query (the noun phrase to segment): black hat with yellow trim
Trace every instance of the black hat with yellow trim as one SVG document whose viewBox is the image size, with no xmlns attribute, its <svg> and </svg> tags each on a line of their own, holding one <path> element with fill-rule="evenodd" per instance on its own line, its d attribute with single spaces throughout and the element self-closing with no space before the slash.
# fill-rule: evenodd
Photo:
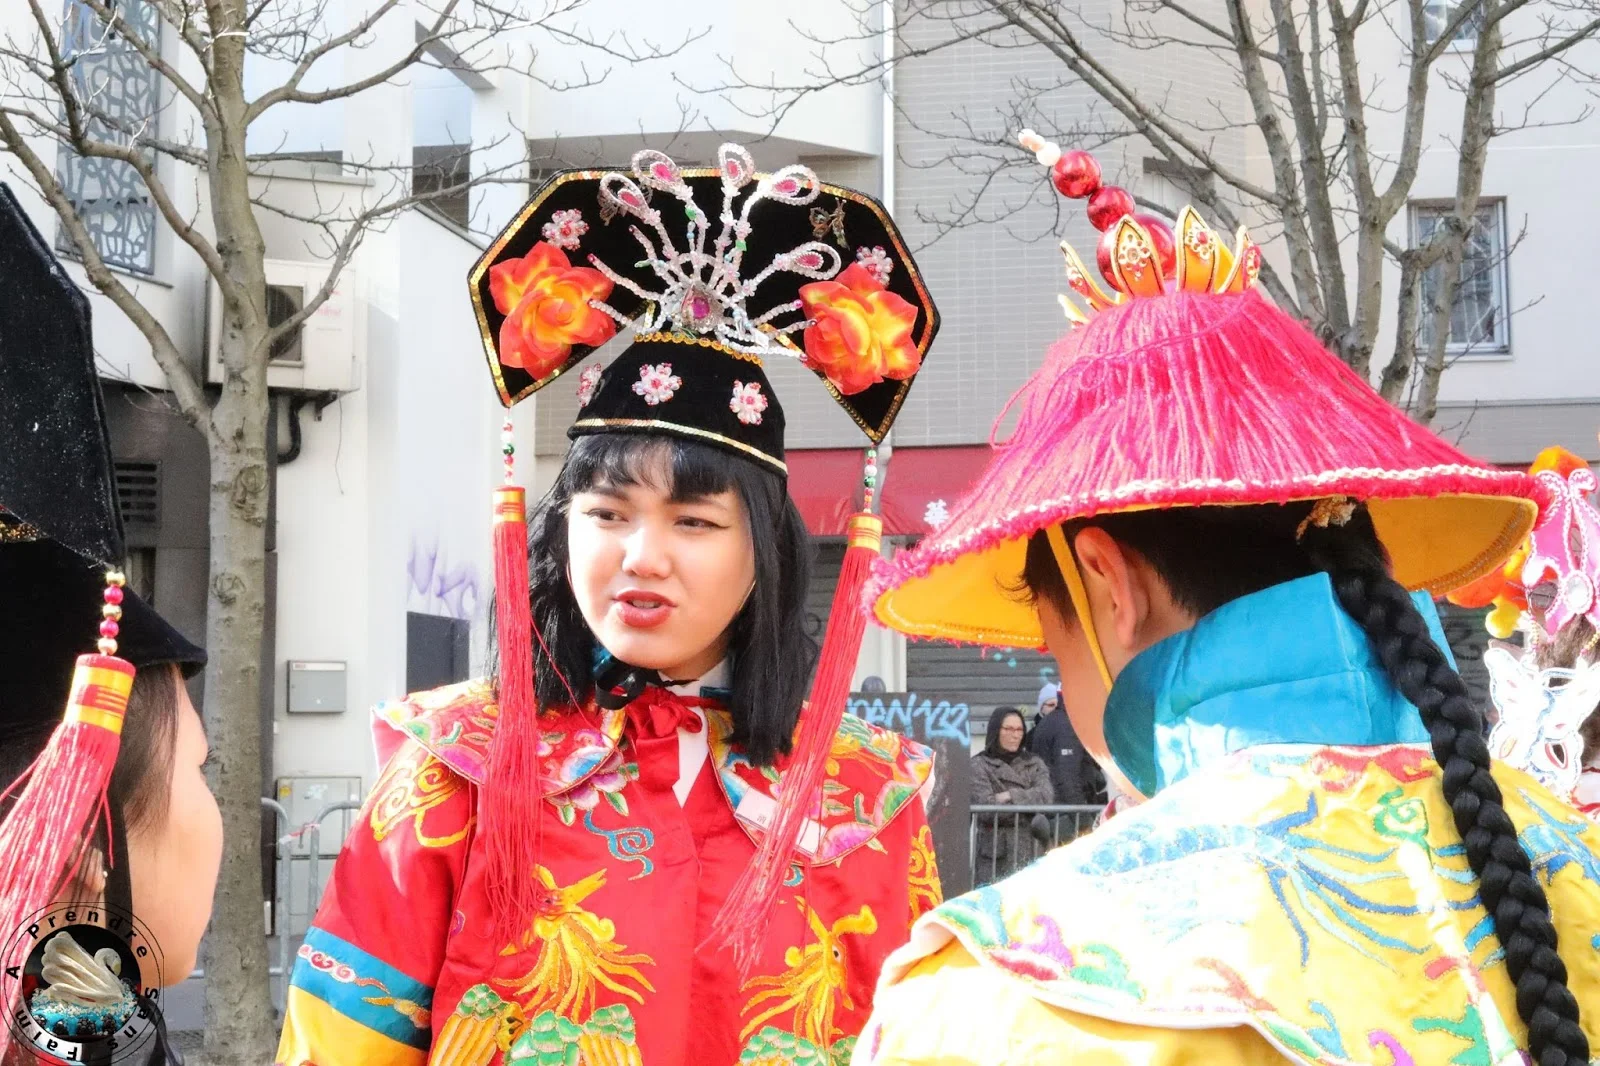
<svg viewBox="0 0 1600 1066">
<path fill-rule="evenodd" d="M 0 748 L 7 771 L 0 779 L 0 927 L 11 940 L 0 952 L 0 974 L 18 972 L 31 939 L 11 936 L 64 890 L 98 846 L 107 866 L 105 901 L 125 914 L 132 904 L 124 840 L 124 813 L 107 792 L 125 731 L 151 727 L 136 717 L 124 722 L 136 668 L 169 663 L 191 672 L 205 665 L 205 654 L 123 585 L 124 535 L 116 499 L 103 399 L 95 367 L 89 304 L 8 187 L 0 183 L 0 332 L 0 568 Z M 8 1031 L 0 1026 L 0 1061 L 7 1058 Z"/>
<path fill-rule="evenodd" d="M 784 472 L 783 413 L 761 366 L 764 357 L 793 357 L 808 365 L 873 443 L 881 441 L 898 413 L 939 325 L 937 311 L 903 239 L 880 202 L 857 191 L 825 184 L 803 165 L 759 175 L 744 148 L 723 145 L 715 168 L 683 169 L 658 151 L 636 153 L 630 172 L 572 171 L 557 175 L 542 187 L 481 258 L 471 273 L 471 292 L 492 374 L 507 407 L 559 379 L 624 329 L 634 330 L 633 342 L 607 368 L 587 367 L 577 372 L 580 415 L 568 435 L 616 432 L 670 435 L 703 441 Z"/>
</svg>

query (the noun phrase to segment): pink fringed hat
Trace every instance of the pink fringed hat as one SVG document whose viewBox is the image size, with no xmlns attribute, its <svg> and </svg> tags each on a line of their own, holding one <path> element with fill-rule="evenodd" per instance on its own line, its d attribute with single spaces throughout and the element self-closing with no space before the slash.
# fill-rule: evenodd
<svg viewBox="0 0 1600 1066">
<path fill-rule="evenodd" d="M 1051 349 L 1044 364 L 1012 401 L 1020 406 L 1018 426 L 938 532 L 879 566 L 867 594 L 881 623 L 911 635 L 997 645 L 1040 647 L 1043 641 L 1036 613 L 1016 594 L 1030 534 L 1071 519 L 1144 508 L 1264 504 L 1343 496 L 1367 502 L 1401 583 L 1442 594 L 1488 572 L 1524 539 L 1537 516 L 1532 479 L 1478 463 L 1404 416 L 1322 346 L 1304 327 L 1253 290 L 1261 254 L 1241 230 L 1231 250 L 1190 209 L 1181 213 L 1177 236 L 1157 218 L 1112 212 L 1133 202 L 1123 190 L 1099 185 L 1099 168 L 1086 153 L 1060 151 L 1025 132 L 1024 143 L 1052 168 L 1055 184 L 1065 195 L 1090 197 L 1090 218 L 1106 233 L 1098 257 L 1111 294 L 1090 282 L 1080 260 L 1067 248 L 1069 284 L 1090 307 L 1086 315 L 1063 297 L 1076 328 Z"/>
</svg>

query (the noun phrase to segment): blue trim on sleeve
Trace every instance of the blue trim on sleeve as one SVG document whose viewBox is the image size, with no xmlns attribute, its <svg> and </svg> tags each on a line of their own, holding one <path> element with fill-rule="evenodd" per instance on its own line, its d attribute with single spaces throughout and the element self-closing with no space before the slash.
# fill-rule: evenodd
<svg viewBox="0 0 1600 1066">
<path fill-rule="evenodd" d="M 380 997 L 408 1001 L 424 1009 L 432 1009 L 433 989 L 352 944 L 314 926 L 308 931 L 301 954 L 293 969 L 291 985 L 319 999 L 352 1021 L 405 1045 L 426 1051 L 432 1040 L 431 1026 L 420 1027 L 392 1005 L 377 1005 L 367 1001 Z M 317 953 L 335 965 L 328 968 L 318 967 L 307 956 L 307 951 Z"/>
</svg>

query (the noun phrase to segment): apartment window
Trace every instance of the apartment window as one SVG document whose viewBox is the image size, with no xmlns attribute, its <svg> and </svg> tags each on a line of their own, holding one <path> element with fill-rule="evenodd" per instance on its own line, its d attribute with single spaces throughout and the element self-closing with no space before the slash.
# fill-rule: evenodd
<svg viewBox="0 0 1600 1066">
<path fill-rule="evenodd" d="M 1504 201 L 1480 202 L 1467 242 L 1450 311 L 1447 351 L 1462 355 L 1503 354 L 1509 350 L 1509 320 L 1506 231 Z M 1443 266 L 1435 266 L 1422 277 L 1418 345 L 1431 346 L 1434 334 L 1434 308 Z M 1412 205 L 1413 245 L 1424 244 L 1452 209 L 1448 206 Z"/>
<path fill-rule="evenodd" d="M 61 41 L 64 54 L 72 60 L 70 71 L 74 92 L 89 112 L 86 125 L 92 139 L 127 144 L 134 132 L 156 121 L 158 114 L 158 76 L 125 37 L 113 31 L 78 0 L 67 0 Z M 57 176 L 102 257 L 110 265 L 138 274 L 153 274 L 156 209 L 138 173 L 126 162 L 96 158 L 82 158 L 63 144 L 57 163 Z M 161 25 L 149 0 L 121 0 L 119 10 L 134 38 L 159 47 Z M 72 255 L 76 250 L 63 232 L 58 237 L 58 247 Z"/>
<path fill-rule="evenodd" d="M 448 190 L 425 201 L 426 206 L 463 228 L 467 228 L 470 220 L 470 203 L 469 192 L 471 144 L 418 146 L 413 147 L 412 195 L 426 195 Z"/>
<path fill-rule="evenodd" d="M 1470 5 L 1472 9 L 1459 25 L 1451 41 L 1451 45 L 1469 47 L 1475 45 L 1483 24 L 1483 12 L 1481 0 L 1466 0 L 1465 4 L 1458 0 L 1427 0 L 1423 5 L 1423 13 L 1426 42 L 1431 45 L 1437 42 L 1463 6 Z"/>
</svg>

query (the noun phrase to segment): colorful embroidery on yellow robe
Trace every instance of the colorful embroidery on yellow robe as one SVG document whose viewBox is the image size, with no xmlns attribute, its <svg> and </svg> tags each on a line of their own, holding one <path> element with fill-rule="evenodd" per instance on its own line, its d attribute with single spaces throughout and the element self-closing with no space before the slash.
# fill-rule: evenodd
<svg viewBox="0 0 1600 1066">
<path fill-rule="evenodd" d="M 1525 1036 L 1506 969 L 1427 749 L 1408 745 L 1344 749 L 1277 745 L 1245 749 L 1197 772 L 1011 878 L 945 904 L 918 924 L 912 943 L 888 963 L 875 1017 L 858 1046 L 857 1062 L 879 1066 L 990 1066 L 1055 1061 L 1031 1056 L 1044 1047 L 1079 1049 L 1094 1062 L 1158 1065 L 1193 1062 L 1199 1047 L 1179 1030 L 1232 1030 L 1203 1042 L 1216 1066 L 1261 1062 L 1263 1041 L 1282 1059 L 1315 1066 L 1519 1066 Z M 1600 831 L 1525 775 L 1497 766 L 1495 774 L 1538 877 L 1549 893 L 1573 992 L 1581 1004 L 1600 1003 Z M 982 1045 L 963 1039 L 929 1002 L 946 1002 L 946 985 L 974 1010 L 1035 1028 Z M 1591 1042 L 1600 1047 L 1600 1011 L 1584 1015 Z M 1019 1009 L 1018 992 L 1049 1010 Z M 962 960 L 977 959 L 981 981 Z"/>
</svg>

